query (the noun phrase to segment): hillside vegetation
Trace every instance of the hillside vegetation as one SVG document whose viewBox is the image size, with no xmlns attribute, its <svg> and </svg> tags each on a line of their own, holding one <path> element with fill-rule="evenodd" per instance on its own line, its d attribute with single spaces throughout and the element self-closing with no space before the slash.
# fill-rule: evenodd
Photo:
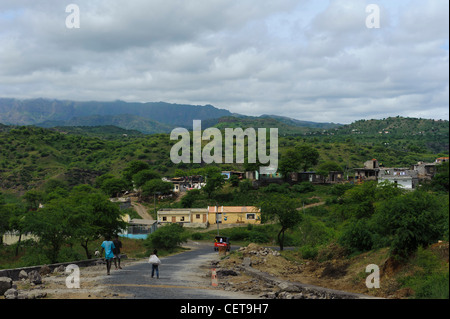
<svg viewBox="0 0 450 319">
<path fill-rule="evenodd" d="M 314 185 L 308 182 L 292 185 L 285 182 L 254 188 L 249 181 L 236 179 L 225 182 L 220 175 L 221 170 L 243 170 L 252 168 L 252 164 L 174 164 L 170 159 L 170 150 L 175 141 L 171 141 L 168 134 L 143 135 L 112 127 L 85 127 L 49 129 L 30 126 L 8 126 L 0 125 L 0 234 L 9 231 L 33 234 L 41 239 L 38 243 L 28 240 L 9 247 L 0 246 L 1 268 L 86 258 L 98 244 L 99 237 L 118 230 L 124 225 L 117 220 L 123 213 L 107 199 L 138 187 L 140 200 L 151 208 L 156 200 L 156 209 L 163 207 L 203 207 L 215 205 L 253 205 L 263 208 L 263 225 L 232 228 L 220 231 L 234 242 L 295 247 L 291 253 L 284 252 L 283 256 L 295 264 L 310 263 L 326 274 L 346 274 L 354 263 L 362 263 L 358 256 L 376 256 L 385 274 L 392 274 L 386 296 L 426 298 L 448 298 L 449 175 L 447 163 L 440 165 L 436 177 L 413 191 L 406 191 L 392 184 L 367 182 L 361 185 L 346 183 L 334 185 Z M 378 121 L 359 121 L 351 125 L 325 130 L 313 130 L 279 137 L 280 167 L 322 170 L 340 168 L 347 174 L 352 175 L 352 168 L 361 166 L 368 159 L 376 158 L 386 166 L 409 166 L 419 161 L 433 162 L 437 157 L 448 155 L 448 122 L 416 119 L 391 118 Z M 156 199 L 155 194 L 169 194 L 173 186 L 161 180 L 163 176 L 184 176 L 193 174 L 207 175 L 207 185 L 201 190 L 191 190 L 181 198 Z M 171 232 L 177 244 L 188 238 L 210 240 L 216 232 L 190 231 Z M 251 127 L 252 123 L 245 119 L 218 123 Z M 364 280 L 364 274 L 359 273 L 351 277 L 352 282 Z M 439 241 L 444 241 L 443 251 L 434 249 Z M 148 238 L 147 247 L 152 247 L 155 238 Z M 299 156 L 293 164 L 288 154 Z M 379 131 L 380 127 L 391 130 L 387 134 Z M 256 122 L 264 125 L 270 122 Z M 403 289 L 409 293 L 399 293 Z"/>
</svg>

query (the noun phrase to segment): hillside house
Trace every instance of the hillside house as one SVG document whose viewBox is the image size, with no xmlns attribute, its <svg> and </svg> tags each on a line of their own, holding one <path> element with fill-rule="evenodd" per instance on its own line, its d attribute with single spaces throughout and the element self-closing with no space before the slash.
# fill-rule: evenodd
<svg viewBox="0 0 450 319">
<path fill-rule="evenodd" d="M 362 182 L 366 180 L 377 180 L 379 173 L 380 170 L 378 161 L 375 159 L 371 159 L 373 160 L 366 161 L 363 168 L 355 168 L 355 181 L 358 182 Z"/>
<path fill-rule="evenodd" d="M 416 171 L 420 180 L 431 180 L 434 176 L 436 173 L 436 165 L 439 165 L 435 162 L 433 163 L 429 163 L 419 162 L 417 164 L 413 165 L 413 170 Z"/>
<path fill-rule="evenodd" d="M 221 174 L 224 175 L 226 180 L 228 180 L 233 176 L 238 176 L 238 177 L 240 180 L 244 178 L 245 174 L 244 172 L 234 171 L 222 171 Z"/>
<path fill-rule="evenodd" d="M 404 168 L 382 168 L 379 172 L 378 178 L 378 182 L 388 181 L 401 186 L 405 189 L 410 190 L 414 189 L 418 186 L 419 180 L 417 171 Z"/>
<path fill-rule="evenodd" d="M 449 157 L 440 157 L 436 159 L 435 162 L 439 164 L 441 164 L 445 162 L 449 162 Z"/>
<path fill-rule="evenodd" d="M 252 206 L 208 206 L 208 220 L 209 224 L 261 224 L 261 213 L 259 208 Z"/>
<path fill-rule="evenodd" d="M 171 182 L 174 185 L 173 190 L 174 193 L 185 192 L 192 189 L 200 189 L 205 186 L 205 182 L 203 176 L 188 176 L 184 177 L 176 177 L 169 179 L 162 179 L 167 182 Z"/>
<path fill-rule="evenodd" d="M 183 209 L 160 209 L 157 213 L 157 218 L 158 224 L 162 225 L 172 223 L 180 223 L 187 227 L 193 227 L 206 228 L 208 225 L 208 210 L 200 208 L 187 208 Z"/>
</svg>

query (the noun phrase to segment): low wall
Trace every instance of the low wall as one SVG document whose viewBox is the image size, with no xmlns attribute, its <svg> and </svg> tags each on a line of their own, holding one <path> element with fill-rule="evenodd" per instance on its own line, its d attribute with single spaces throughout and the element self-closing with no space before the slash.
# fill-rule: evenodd
<svg viewBox="0 0 450 319">
<path fill-rule="evenodd" d="M 38 266 L 24 267 L 20 268 L 0 270 L 0 277 L 6 277 L 10 278 L 14 281 L 19 280 L 19 273 L 23 270 L 28 273 L 34 270 L 39 271 L 44 265 L 40 265 Z M 78 261 L 59 263 L 47 265 L 52 271 L 60 266 L 67 266 L 73 264 L 78 265 L 76 266 L 83 267 L 94 266 L 104 262 L 104 258 L 97 258 L 99 259 L 94 259 Z M 122 255 L 122 258 L 126 259 L 126 255 Z"/>
<path fill-rule="evenodd" d="M 298 293 L 302 293 L 308 296 L 314 296 L 318 298 L 327 299 L 381 299 L 378 298 L 362 294 L 348 292 L 331 289 L 312 285 L 308 284 L 304 284 L 295 282 L 290 282 L 282 280 L 269 274 L 253 268 L 247 264 L 242 267 L 245 272 L 250 275 L 259 279 L 267 282 L 273 285 L 284 288 L 282 290 L 295 292 Z"/>
</svg>

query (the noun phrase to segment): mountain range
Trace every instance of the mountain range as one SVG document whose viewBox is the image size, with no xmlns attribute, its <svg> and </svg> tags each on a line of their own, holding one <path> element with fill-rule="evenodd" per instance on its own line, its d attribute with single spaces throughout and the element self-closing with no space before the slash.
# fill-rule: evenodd
<svg viewBox="0 0 450 319">
<path fill-rule="evenodd" d="M 293 133 L 304 132 L 304 128 L 315 129 L 328 129 L 340 126 L 339 124 L 329 123 L 319 123 L 299 120 L 286 117 L 271 115 L 263 115 L 259 117 L 255 117 L 232 113 L 228 110 L 217 108 L 211 105 L 199 105 L 177 104 L 162 102 L 152 102 L 142 103 L 121 101 L 103 102 L 94 101 L 82 102 L 63 100 L 55 100 L 42 98 L 22 100 L 10 98 L 0 98 L 0 123 L 11 125 L 34 125 L 48 128 L 60 126 L 94 126 L 113 125 L 121 128 L 139 131 L 146 134 L 161 133 L 167 133 L 176 127 L 192 128 L 192 120 L 203 120 L 208 127 L 217 125 L 224 122 L 232 122 L 234 118 L 244 121 L 246 126 L 268 124 L 272 127 L 280 127 L 284 132 Z"/>
</svg>

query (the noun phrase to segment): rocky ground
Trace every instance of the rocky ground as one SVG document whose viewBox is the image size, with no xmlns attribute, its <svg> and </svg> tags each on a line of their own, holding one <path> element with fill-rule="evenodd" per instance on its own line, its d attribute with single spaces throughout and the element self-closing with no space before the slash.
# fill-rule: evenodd
<svg viewBox="0 0 450 319">
<path fill-rule="evenodd" d="M 45 266 L 38 272 L 23 273 L 18 280 L 11 283 L 12 287 L 5 294 L 2 298 L 11 299 L 38 299 L 42 298 L 51 299 L 100 299 L 119 298 L 124 297 L 117 294 L 114 294 L 108 291 L 107 287 L 103 286 L 102 282 L 106 275 L 106 267 L 101 261 L 97 266 L 83 267 L 80 268 L 81 279 L 80 282 L 80 288 L 76 289 L 67 287 L 66 281 L 71 272 L 65 273 L 65 267 L 61 267 L 56 269 L 52 272 Z M 131 264 L 136 261 L 130 260 L 124 260 L 122 267 Z M 111 271 L 115 271 L 113 266 Z"/>
</svg>

